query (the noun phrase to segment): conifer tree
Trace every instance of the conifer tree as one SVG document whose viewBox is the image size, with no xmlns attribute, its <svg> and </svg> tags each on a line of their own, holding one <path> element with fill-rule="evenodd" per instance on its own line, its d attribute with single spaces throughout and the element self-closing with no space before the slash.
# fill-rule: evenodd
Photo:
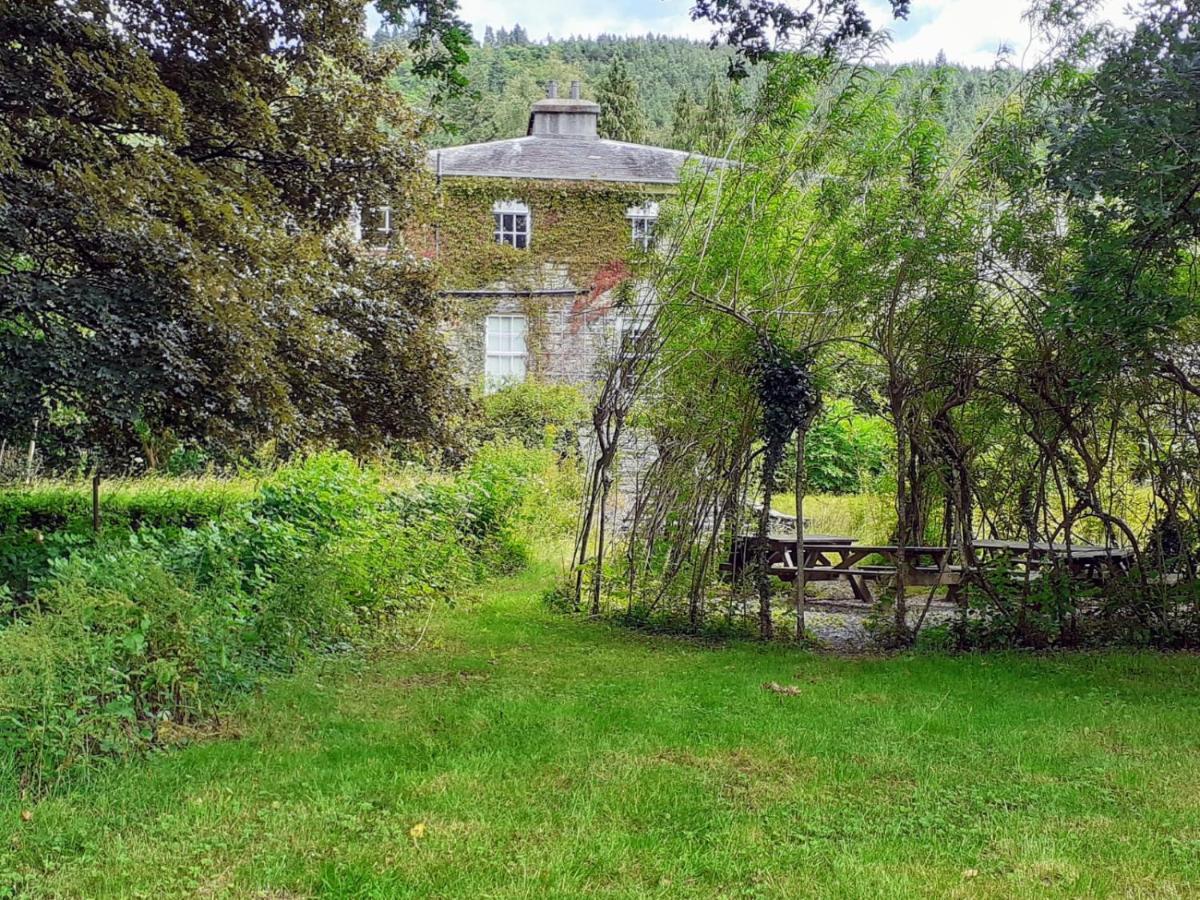
<svg viewBox="0 0 1200 900">
<path fill-rule="evenodd" d="M 635 143 L 645 141 L 646 118 L 641 106 L 637 88 L 621 56 L 615 56 L 597 90 L 597 98 L 601 108 L 598 126 L 599 135 L 604 138 Z"/>
<path fill-rule="evenodd" d="M 689 89 L 685 87 L 679 91 L 675 100 L 669 143 L 671 147 L 678 149 L 689 150 L 693 149 L 696 141 L 698 105 Z"/>
<path fill-rule="evenodd" d="M 729 142 L 732 136 L 739 109 L 739 95 L 737 85 L 724 78 L 713 75 L 710 79 L 704 102 L 698 113 L 696 145 L 695 149 L 711 155 L 720 156 L 727 153 Z"/>
</svg>

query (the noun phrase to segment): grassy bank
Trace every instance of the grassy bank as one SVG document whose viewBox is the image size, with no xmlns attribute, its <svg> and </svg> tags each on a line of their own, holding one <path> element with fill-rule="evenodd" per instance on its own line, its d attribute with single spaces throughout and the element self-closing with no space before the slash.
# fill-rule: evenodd
<svg viewBox="0 0 1200 900">
<path fill-rule="evenodd" d="M 528 573 L 496 583 L 482 602 L 442 612 L 402 650 L 361 662 L 317 663 L 274 685 L 224 723 L 227 737 L 109 772 L 36 805 L 4 807 L 3 882 L 32 896 L 578 896 L 586 892 L 619 896 L 1185 896 L 1200 889 L 1200 658 L 1180 655 L 936 656 L 844 660 L 746 644 L 715 648 L 638 635 L 549 613 L 537 600 L 554 568 L 544 560 Z M 767 681 L 796 687 L 793 695 L 763 689 Z"/>
</svg>

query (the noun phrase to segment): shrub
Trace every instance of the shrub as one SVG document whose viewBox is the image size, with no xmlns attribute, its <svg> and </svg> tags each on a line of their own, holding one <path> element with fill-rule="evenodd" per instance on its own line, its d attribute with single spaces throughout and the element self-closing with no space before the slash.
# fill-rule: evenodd
<svg viewBox="0 0 1200 900">
<path fill-rule="evenodd" d="M 212 478 L 181 479 L 148 478 L 105 481 L 101 484 L 101 536 L 93 533 L 91 484 L 87 481 L 56 482 L 42 481 L 26 487 L 0 489 L 0 583 L 7 584 L 18 602 L 26 601 L 36 581 L 47 572 L 50 561 L 96 543 L 98 537 L 116 534 L 122 541 L 130 531 L 146 528 L 169 529 L 192 528 L 230 516 L 253 496 L 257 485 L 249 479 L 224 480 Z"/>
<path fill-rule="evenodd" d="M 508 385 L 484 396 L 481 401 L 481 420 L 476 429 L 476 437 L 482 443 L 497 441 L 513 441 L 529 449 L 552 447 L 562 454 L 575 454 L 578 450 L 579 434 L 590 418 L 589 404 L 579 389 L 569 385 L 543 384 L 532 380 Z"/>
<path fill-rule="evenodd" d="M 565 490 L 571 479 L 557 476 L 556 455 L 551 449 L 529 450 L 510 442 L 484 446 L 468 466 L 454 478 L 428 476 L 398 492 L 385 489 L 379 474 L 341 453 L 317 453 L 275 472 L 256 492 L 210 521 L 190 526 L 150 526 L 70 541 L 71 531 L 51 533 L 44 568 L 22 605 L 5 585 L 0 600 L 13 619 L 0 633 L 0 770 L 20 773 L 25 785 L 37 789 L 82 764 L 154 745 L 163 728 L 190 724 L 214 714 L 231 695 L 253 686 L 268 672 L 287 671 L 309 652 L 343 648 L 387 630 L 377 627 L 418 608 L 464 596 L 489 571 L 515 569 L 525 562 L 535 521 L 530 499 Z"/>
<path fill-rule="evenodd" d="M 856 412 L 851 401 L 835 398 L 816 418 L 807 435 L 805 453 L 808 486 L 814 493 L 846 495 L 874 491 L 880 479 L 887 474 L 894 458 L 894 433 L 889 423 L 881 417 Z M 793 442 L 787 448 L 776 477 L 776 489 L 785 492 L 793 491 L 796 467 L 795 447 Z"/>
<path fill-rule="evenodd" d="M 107 527 L 126 529 L 146 526 L 163 527 L 191 527 L 226 516 L 255 494 L 258 485 L 249 479 L 185 478 L 104 479 L 101 484 L 101 504 L 102 522 Z M 0 488 L 0 533 L 18 529 L 90 531 L 92 524 L 92 497 L 90 481 L 39 481 L 29 486 Z"/>
<path fill-rule="evenodd" d="M 246 602 L 194 588 L 165 569 L 147 549 L 131 547 L 115 553 L 80 554 L 56 564 L 54 574 L 38 592 L 38 607 L 0 634 L 0 747 L 32 785 L 97 755 L 123 753 L 151 742 L 161 721 L 188 722 L 211 713 L 216 700 L 231 688 L 250 684 L 253 666 L 239 626 L 250 612 Z"/>
</svg>

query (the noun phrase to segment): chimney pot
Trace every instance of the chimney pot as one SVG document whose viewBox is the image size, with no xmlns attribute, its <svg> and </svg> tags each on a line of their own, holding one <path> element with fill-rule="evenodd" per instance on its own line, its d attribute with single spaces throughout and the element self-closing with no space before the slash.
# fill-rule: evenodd
<svg viewBox="0 0 1200 900">
<path fill-rule="evenodd" d="M 556 80 L 549 80 L 547 87 L 547 97 L 553 99 L 558 97 L 558 88 Z"/>
<path fill-rule="evenodd" d="M 580 99 L 580 81 L 576 80 L 572 80 L 570 88 L 570 99 Z"/>
</svg>

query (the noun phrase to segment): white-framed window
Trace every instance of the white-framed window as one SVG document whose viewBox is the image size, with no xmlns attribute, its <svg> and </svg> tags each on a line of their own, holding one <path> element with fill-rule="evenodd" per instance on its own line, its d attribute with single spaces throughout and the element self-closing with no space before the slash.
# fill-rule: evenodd
<svg viewBox="0 0 1200 900">
<path fill-rule="evenodd" d="M 627 314 L 622 314 L 611 318 L 615 352 L 632 351 L 636 348 L 637 343 L 648 327 L 647 321 L 639 316 Z"/>
<path fill-rule="evenodd" d="M 487 315 L 485 326 L 485 389 L 494 390 L 508 383 L 524 381 L 527 369 L 526 318 L 524 315 Z"/>
<path fill-rule="evenodd" d="M 637 368 L 637 361 L 647 358 L 649 351 L 643 338 L 649 328 L 649 321 L 633 312 L 615 315 L 610 321 L 612 338 L 611 358 L 613 362 L 621 361 L 622 365 L 620 386 L 624 389 L 628 389 L 632 386 L 626 379 L 633 373 L 629 367 Z"/>
<path fill-rule="evenodd" d="M 497 243 L 509 245 L 517 249 L 526 249 L 530 246 L 532 217 L 528 206 L 520 201 L 501 201 L 494 204 L 493 211 L 495 225 L 494 236 Z"/>
<path fill-rule="evenodd" d="M 361 213 L 360 224 L 360 239 L 371 246 L 386 246 L 390 243 L 392 235 L 392 211 L 390 205 L 376 205 L 364 207 Z"/>
<path fill-rule="evenodd" d="M 631 225 L 631 233 L 633 244 L 644 251 L 651 251 L 654 246 L 654 234 L 659 212 L 659 207 L 657 202 L 650 201 L 637 206 L 632 206 L 627 209 L 627 216 Z"/>
</svg>

